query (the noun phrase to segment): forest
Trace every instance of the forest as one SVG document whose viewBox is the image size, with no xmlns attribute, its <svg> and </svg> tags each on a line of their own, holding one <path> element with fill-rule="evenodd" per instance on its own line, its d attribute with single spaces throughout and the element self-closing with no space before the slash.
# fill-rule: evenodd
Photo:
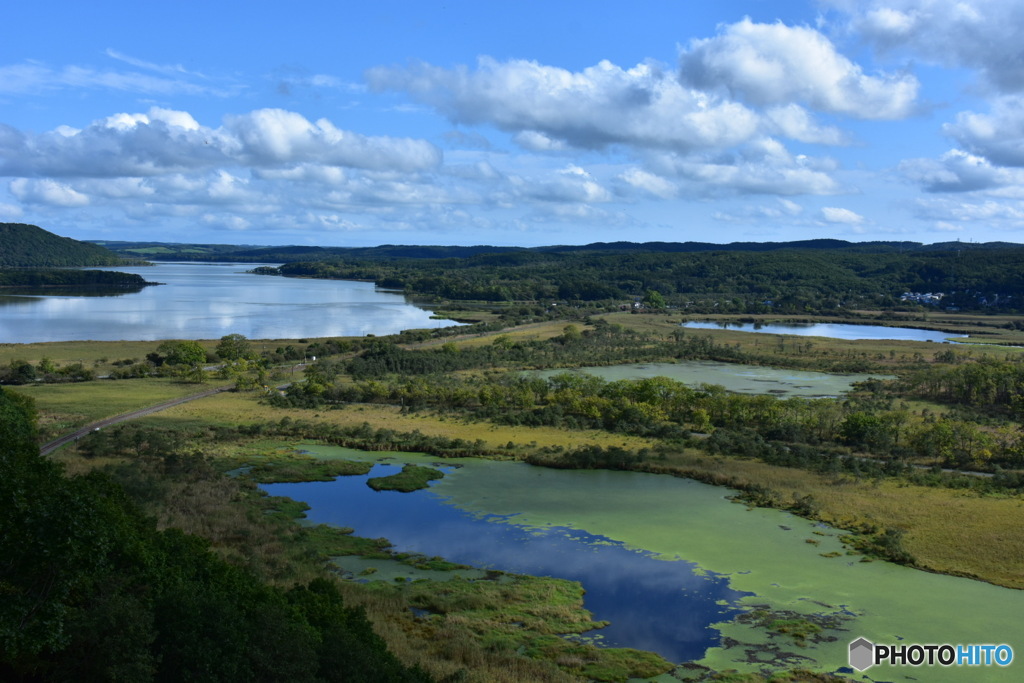
<svg viewBox="0 0 1024 683">
<path fill-rule="evenodd" d="M 33 225 L 16 223 L 0 223 L 0 268 L 42 268 L 125 265 L 128 261 L 104 247 L 59 236 Z"/>
<path fill-rule="evenodd" d="M 912 249 L 878 247 L 674 252 L 643 251 L 607 252 L 570 251 L 560 252 L 523 251 L 481 254 L 464 258 L 428 259 L 375 259 L 348 257 L 287 263 L 276 269 L 263 268 L 256 272 L 289 276 L 369 280 L 382 287 L 437 300 L 504 302 L 591 302 L 644 303 L 698 312 L 733 313 L 833 313 L 853 308 L 897 308 L 908 305 L 900 299 L 904 293 L 941 293 L 943 309 L 1019 311 L 1024 304 L 1024 247 L 997 246 L 956 249 Z"/>
<path fill-rule="evenodd" d="M 52 289 L 84 290 L 84 294 L 91 290 L 99 292 L 113 290 L 138 292 L 145 286 L 156 284 L 147 281 L 140 275 L 113 271 L 56 269 L 14 269 L 0 271 L 0 288 L 11 289 L 35 289 L 42 288 Z"/>
</svg>

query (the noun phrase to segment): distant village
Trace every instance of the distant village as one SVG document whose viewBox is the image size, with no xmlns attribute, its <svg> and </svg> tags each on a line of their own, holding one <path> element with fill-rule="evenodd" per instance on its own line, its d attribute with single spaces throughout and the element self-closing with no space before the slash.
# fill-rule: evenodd
<svg viewBox="0 0 1024 683">
<path fill-rule="evenodd" d="M 943 299 L 947 298 L 947 294 L 942 292 L 932 293 L 904 292 L 900 297 L 901 302 L 912 302 L 929 305 L 938 305 L 942 303 Z M 1003 306 L 1009 305 L 1014 298 L 1013 296 L 1001 296 L 997 292 L 985 296 L 979 292 L 973 293 L 965 292 L 973 302 L 979 305 L 988 307 Z M 956 311 L 961 310 L 959 306 L 950 305 L 945 307 L 947 311 Z M 954 298 L 957 292 L 952 292 L 949 298 Z M 963 301 L 963 296 L 959 297 Z"/>
<path fill-rule="evenodd" d="M 945 295 L 941 292 L 937 293 L 930 293 L 904 292 L 899 299 L 904 302 L 914 302 L 924 304 L 936 305 L 940 304 Z"/>
</svg>

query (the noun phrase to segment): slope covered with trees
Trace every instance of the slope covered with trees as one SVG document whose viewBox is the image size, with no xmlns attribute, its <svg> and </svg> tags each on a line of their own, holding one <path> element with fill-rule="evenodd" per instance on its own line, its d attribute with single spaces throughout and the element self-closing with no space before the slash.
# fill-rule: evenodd
<svg viewBox="0 0 1024 683">
<path fill-rule="evenodd" d="M 16 223 L 0 223 L 0 268 L 38 268 L 124 265 L 124 259 L 106 248 L 93 244 L 55 235 L 35 225 Z"/>
<path fill-rule="evenodd" d="M 0 528 L 0 679 L 5 681 L 86 680 L 179 681 L 183 680 L 392 681 L 427 681 L 428 677 L 399 663 L 373 631 L 362 610 L 345 606 L 335 585 L 325 578 L 286 590 L 262 583 L 254 575 L 217 557 L 204 540 L 173 529 L 158 531 L 153 520 L 145 517 L 111 478 L 98 474 L 66 478 L 58 464 L 39 456 L 31 400 L 0 388 Z"/>
</svg>

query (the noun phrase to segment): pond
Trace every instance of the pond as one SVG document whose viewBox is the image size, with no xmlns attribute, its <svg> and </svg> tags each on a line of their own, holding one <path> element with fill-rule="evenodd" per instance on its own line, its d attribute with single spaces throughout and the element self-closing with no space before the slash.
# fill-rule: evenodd
<svg viewBox="0 0 1024 683">
<path fill-rule="evenodd" d="M 587 589 L 586 604 L 598 620 L 612 620 L 612 626 L 585 634 L 611 646 L 630 646 L 658 652 L 675 662 L 696 659 L 719 641 L 710 625 L 738 612 L 735 604 L 742 594 L 729 588 L 724 578 L 695 572 L 693 563 L 667 562 L 613 540 L 566 526 L 535 528 L 515 524 L 515 516 L 474 515 L 447 504 L 432 491 L 425 490 L 408 493 L 388 491 L 377 492 L 366 485 L 366 479 L 397 473 L 399 466 L 379 464 L 366 476 L 339 477 L 336 481 L 263 485 L 267 493 L 300 499 L 312 506 L 311 521 L 355 528 L 356 535 L 387 538 L 403 551 L 442 556 L 451 561 L 476 567 L 581 581 Z M 341 557 L 336 564 L 356 575 L 375 561 Z M 675 629 L 652 628 L 666 611 L 679 616 Z M 411 567 L 403 576 L 416 578 Z"/>
<path fill-rule="evenodd" d="M 932 574 L 847 554 L 839 532 L 777 510 L 751 509 L 727 500 L 730 490 L 670 476 L 628 472 L 553 470 L 517 462 L 459 459 L 443 461 L 455 468 L 429 489 L 409 494 L 370 491 L 364 477 L 340 478 L 334 482 L 265 485 L 266 491 L 311 503 L 310 520 L 354 527 L 358 535 L 390 538 L 398 551 L 416 551 L 480 566 L 579 579 L 587 591 L 585 605 L 597 619 L 610 619 L 605 642 L 653 650 L 676 662 L 691 659 L 718 670 L 763 671 L 801 666 L 832 672 L 847 666 L 847 643 L 862 636 L 875 643 L 1007 643 L 1024 648 L 1024 593 L 961 578 Z M 784 637 L 769 642 L 763 631 L 735 618 L 736 613 L 762 607 L 780 613 L 833 621 L 822 633 L 825 639 L 801 646 Z M 870 670 L 872 680 L 964 681 L 964 670 L 931 668 L 924 679 L 916 669 L 881 667 Z M 325 457 L 377 460 L 381 455 L 314 445 L 308 450 Z M 970 672 L 971 681 L 1014 680 L 1005 669 L 979 667 Z M 398 462 L 433 463 L 438 459 L 408 454 L 392 454 Z"/>
<path fill-rule="evenodd" d="M 796 397 L 813 398 L 841 396 L 849 391 L 854 383 L 874 378 L 887 379 L 891 376 L 864 374 L 840 374 L 793 370 L 741 364 L 693 360 L 674 363 L 651 363 L 588 367 L 566 370 L 549 370 L 536 372 L 538 376 L 547 377 L 566 372 L 590 374 L 611 381 L 648 378 L 662 376 L 693 386 L 704 384 L 720 385 L 730 392 L 755 394 L 770 394 L 783 398 Z"/>
<path fill-rule="evenodd" d="M 401 294 L 377 290 L 372 283 L 347 281 L 288 278 L 258 275 L 245 272 L 258 264 L 159 263 L 149 267 L 123 268 L 119 271 L 142 275 L 147 281 L 164 283 L 138 292 L 111 296 L 80 296 L 52 295 L 0 297 L 0 343 L 20 343 L 83 340 L 124 340 L 145 341 L 165 339 L 216 339 L 235 332 L 251 339 L 287 339 L 392 334 L 408 329 L 456 325 L 455 321 L 432 319 L 432 313 L 409 303 Z"/>
<path fill-rule="evenodd" d="M 813 336 L 847 340 L 892 340 L 942 342 L 953 339 L 962 339 L 968 336 L 935 330 L 883 326 L 828 323 L 776 323 L 770 324 L 756 323 L 712 322 L 684 322 L 681 327 L 692 329 L 728 329 L 745 332 L 802 336 Z"/>
</svg>

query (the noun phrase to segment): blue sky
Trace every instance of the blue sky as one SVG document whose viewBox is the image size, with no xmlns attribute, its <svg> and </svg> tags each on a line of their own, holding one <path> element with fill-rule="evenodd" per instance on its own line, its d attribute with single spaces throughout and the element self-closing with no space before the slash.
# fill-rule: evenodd
<svg viewBox="0 0 1024 683">
<path fill-rule="evenodd" d="M 807 239 L 1024 242 L 1024 3 L 1014 0 L 639 1 L 395 2 L 131 2 L 94 2 L 7 3 L 0 52 L 0 221 L 27 222 L 76 239 L 364 246 L 384 243 L 538 245 L 615 241 L 776 241 Z"/>
</svg>

